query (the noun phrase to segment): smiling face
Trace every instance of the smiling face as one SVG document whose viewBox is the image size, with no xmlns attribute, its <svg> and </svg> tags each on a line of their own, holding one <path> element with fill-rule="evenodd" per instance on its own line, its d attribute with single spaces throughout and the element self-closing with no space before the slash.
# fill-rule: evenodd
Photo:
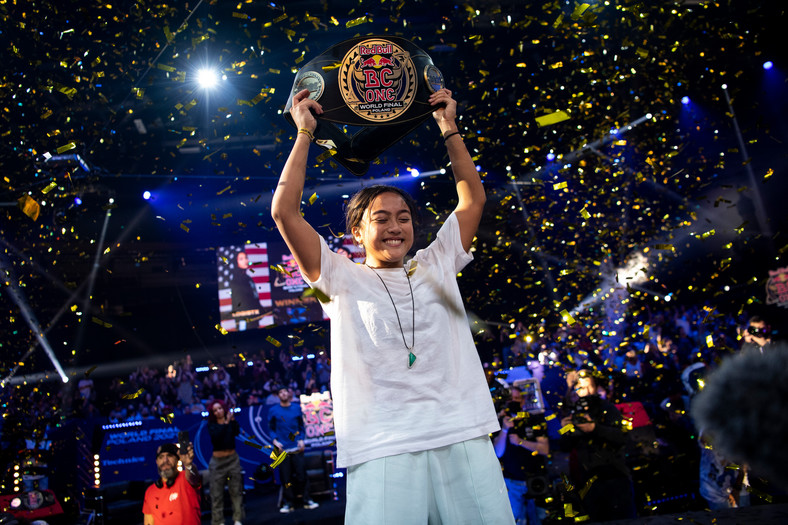
<svg viewBox="0 0 788 525">
<path fill-rule="evenodd" d="M 359 225 L 352 228 L 352 233 L 355 240 L 365 248 L 366 254 L 366 264 L 373 267 L 394 268 L 403 266 L 405 257 L 414 243 L 414 235 L 411 211 L 403 198 L 398 194 L 391 192 L 385 192 L 375 197 L 364 211 L 363 217 Z"/>
</svg>

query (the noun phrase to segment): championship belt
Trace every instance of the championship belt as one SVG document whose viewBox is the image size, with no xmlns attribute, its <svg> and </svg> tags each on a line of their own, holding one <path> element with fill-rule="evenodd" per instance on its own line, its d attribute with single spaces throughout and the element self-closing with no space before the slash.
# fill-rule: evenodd
<svg viewBox="0 0 788 525">
<path fill-rule="evenodd" d="M 318 145 L 327 150 L 336 151 L 331 157 L 359 177 L 367 172 L 370 162 L 429 118 L 436 107 L 429 105 L 429 96 L 444 87 L 444 77 L 426 52 L 404 38 L 388 36 L 362 36 L 347 40 L 333 46 L 301 68 L 297 74 L 285 108 L 285 118 L 295 126 L 289 111 L 292 106 L 293 96 L 304 89 L 310 90 L 309 98 L 319 102 L 325 112 L 317 117 L 317 126 L 313 134 Z M 363 126 L 361 130 L 352 135 L 344 132 L 338 125 Z"/>
</svg>

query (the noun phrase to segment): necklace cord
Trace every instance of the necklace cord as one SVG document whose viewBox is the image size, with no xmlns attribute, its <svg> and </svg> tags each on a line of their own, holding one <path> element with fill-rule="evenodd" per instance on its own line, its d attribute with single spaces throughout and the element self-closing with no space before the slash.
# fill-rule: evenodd
<svg viewBox="0 0 788 525">
<path fill-rule="evenodd" d="M 404 270 L 409 287 L 412 305 L 412 341 L 410 347 L 407 345 L 397 308 L 392 296 L 385 282 L 375 269 L 368 265 L 365 265 L 372 270 L 382 283 L 387 293 L 394 308 L 400 331 L 405 348 L 410 351 L 412 350 L 415 344 L 415 304 L 411 282 L 407 270 Z"/>
</svg>

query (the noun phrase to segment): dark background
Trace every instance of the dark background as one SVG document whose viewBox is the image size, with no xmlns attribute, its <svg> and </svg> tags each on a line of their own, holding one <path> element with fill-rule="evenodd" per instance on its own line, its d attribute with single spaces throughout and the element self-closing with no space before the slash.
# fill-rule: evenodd
<svg viewBox="0 0 788 525">
<path fill-rule="evenodd" d="M 705 304 L 720 310 L 762 312 L 781 324 L 785 310 L 764 304 L 767 272 L 785 266 L 786 96 L 785 8 L 774 2 L 591 2 L 583 13 L 575 3 L 471 2 L 192 2 L 169 5 L 121 0 L 110 5 L 97 2 L 1 3 L 0 160 L 0 231 L 4 285 L 0 290 L 0 377 L 20 379 L 57 378 L 23 312 L 26 307 L 69 374 L 118 375 L 144 364 L 157 365 L 191 353 L 197 362 L 265 348 L 267 335 L 282 342 L 303 337 L 311 348 L 326 345 L 327 322 L 224 335 L 218 329 L 216 246 L 279 239 L 270 216 L 270 198 L 295 133 L 281 115 L 297 68 L 335 43 L 359 34 L 402 35 L 428 52 L 460 104 L 461 122 L 488 191 L 488 206 L 478 234 L 474 263 L 462 273 L 461 285 L 469 312 L 493 327 L 521 320 L 529 330 L 560 324 L 562 310 L 574 310 L 636 252 L 649 248 L 648 280 L 633 295 L 633 302 L 666 307 L 665 295 L 676 304 Z M 360 186 L 383 181 L 411 190 L 423 207 L 422 246 L 455 204 L 451 174 L 411 177 L 406 169 L 439 170 L 448 160 L 436 126 L 430 121 L 384 154 L 365 177 L 358 179 L 328 160 L 317 164 L 318 147 L 313 147 L 304 198 L 307 217 L 323 236 L 343 232 L 342 203 Z M 69 144 L 88 163 L 89 171 L 44 163 L 45 156 Z M 206 92 L 193 81 L 200 65 L 215 65 L 226 75 L 219 88 Z M 25 193 L 43 204 L 35 221 L 16 206 Z M 535 118 L 561 110 L 569 113 L 569 120 L 540 128 Z M 726 82 L 746 151 L 740 145 L 722 84 Z M 625 127 L 650 112 L 653 117 L 629 130 Z M 548 162 L 548 152 L 564 156 Z"/>
</svg>

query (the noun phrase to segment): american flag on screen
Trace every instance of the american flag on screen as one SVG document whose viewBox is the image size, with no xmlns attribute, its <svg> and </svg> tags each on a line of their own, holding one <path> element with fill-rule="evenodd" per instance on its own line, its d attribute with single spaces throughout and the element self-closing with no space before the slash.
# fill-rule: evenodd
<svg viewBox="0 0 788 525">
<path fill-rule="evenodd" d="M 217 248 L 219 308 L 221 317 L 221 326 L 228 331 L 240 331 L 268 326 L 274 323 L 274 319 L 271 310 L 272 305 L 269 272 L 267 243 L 250 243 L 244 245 L 221 247 Z M 231 275 L 237 266 L 237 256 L 239 252 L 245 252 L 247 257 L 249 266 L 245 272 L 254 283 L 262 314 L 259 318 L 248 321 L 234 319 L 231 315 L 233 310 L 230 283 Z"/>
</svg>

